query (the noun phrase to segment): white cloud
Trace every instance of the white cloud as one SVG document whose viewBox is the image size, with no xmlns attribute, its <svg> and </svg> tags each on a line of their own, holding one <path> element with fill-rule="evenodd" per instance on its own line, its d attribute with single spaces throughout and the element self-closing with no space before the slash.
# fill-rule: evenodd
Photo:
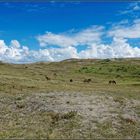
<svg viewBox="0 0 140 140">
<path fill-rule="evenodd" d="M 19 63 L 33 62 L 40 61 L 58 61 L 71 58 L 117 58 L 122 57 L 120 58 L 131 57 L 140 57 L 140 48 L 139 46 L 135 47 L 129 44 L 129 39 L 138 38 L 140 39 L 140 19 L 136 19 L 138 20 L 134 20 L 132 25 L 128 25 L 127 21 L 122 24 L 114 25 L 111 29 L 107 30 L 105 30 L 105 28 L 101 26 L 93 26 L 89 28 L 82 30 L 78 32 L 74 32 L 74 31 L 57 34 L 49 32 L 48 32 L 43 35 L 39 35 L 37 38 L 41 47 L 40 48 L 39 50 L 30 50 L 29 47 L 21 45 L 17 40 L 13 40 L 11 41 L 9 46 L 5 44 L 4 40 L 0 40 L 0 61 L 4 61 L 8 62 Z M 111 43 L 104 44 L 102 41 L 103 37 L 111 39 Z M 77 50 L 79 45 L 81 45 L 85 46 L 85 49 L 81 50 Z M 52 47 L 47 47 L 50 46 Z"/>
<path fill-rule="evenodd" d="M 125 39 L 119 38 L 114 37 L 113 40 L 113 41 L 110 45 L 100 44 L 92 44 L 90 48 L 86 50 L 84 50 L 79 53 L 79 57 L 82 58 L 126 58 L 131 57 L 129 58 L 134 57 L 140 57 L 140 48 L 136 47 L 134 47 L 134 48 L 127 43 Z"/>
<path fill-rule="evenodd" d="M 57 61 L 55 60 L 60 60 L 72 57 L 81 58 L 105 58 L 134 57 L 140 57 L 140 50 L 139 46 L 137 47 L 132 46 L 128 43 L 128 39 L 132 38 L 140 38 L 140 19 L 134 20 L 132 25 L 128 25 L 128 21 L 126 20 L 115 25 L 110 29 L 107 31 L 104 30 L 104 27 L 100 26 L 92 26 L 92 28 L 88 28 L 79 32 L 70 34 L 66 32 L 66 33 L 61 34 L 47 33 L 43 35 L 38 36 L 37 38 L 41 46 L 47 47 L 52 45 L 53 46 L 59 46 L 59 48 L 46 49 L 49 53 L 49 56 L 51 56 L 52 60 Z M 112 42 L 110 44 L 106 44 L 102 43 L 102 36 L 107 37 L 109 37 L 108 36 L 113 38 Z M 68 55 L 69 50 L 69 46 L 76 50 L 75 51 L 74 56 L 70 55 Z M 80 45 L 83 45 L 87 47 L 87 48 L 78 52 L 76 48 Z M 70 49 L 70 52 L 74 53 Z"/>
<path fill-rule="evenodd" d="M 5 44 L 4 40 L 0 40 L 0 57 L 4 54 L 7 48 L 6 44 Z"/>
<path fill-rule="evenodd" d="M 5 40 L 0 40 L 0 61 L 4 61 L 8 62 L 19 63 L 31 62 L 40 61 L 57 61 L 69 58 L 78 58 L 78 56 L 76 48 L 70 46 L 66 48 L 55 48 L 47 49 L 33 50 L 28 50 L 30 49 L 26 46 L 21 46 L 19 42 L 16 40 L 12 40 L 9 46 L 6 45 L 4 41 Z"/>
<path fill-rule="evenodd" d="M 30 51 L 30 53 L 28 57 L 29 57 L 33 60 L 31 61 L 58 61 L 70 58 L 78 58 L 78 54 L 76 48 L 72 47 L 68 46 L 70 47 L 64 48 L 57 48 L 45 49 L 41 49 L 37 51 Z M 29 62 L 29 59 L 28 60 Z"/>
<path fill-rule="evenodd" d="M 78 52 L 76 47 L 68 46 L 69 47 L 53 48 L 46 49 L 48 48 L 43 48 L 39 50 L 29 50 L 29 48 L 25 46 L 16 47 L 14 46 L 7 46 L 2 39 L 1 41 L 0 39 L 0 60 L 3 61 L 17 63 L 35 62 L 38 61 L 58 61 L 70 58 L 107 58 L 132 57 L 140 57 L 140 48 L 136 47 L 135 48 L 131 46 L 127 43 L 127 40 L 122 38 L 118 38 L 114 37 L 112 43 L 107 45 L 100 43 L 93 43 L 86 49 L 79 52 Z M 11 44 L 13 44 L 13 41 L 11 41 Z"/>
<path fill-rule="evenodd" d="M 140 2 L 133 2 L 131 3 L 130 3 L 128 7 L 127 6 L 126 10 L 120 11 L 120 13 L 121 15 L 126 14 L 134 14 L 135 13 L 136 15 L 136 12 L 140 11 Z"/>
<path fill-rule="evenodd" d="M 20 43 L 16 40 L 12 40 L 10 46 L 10 47 L 15 48 L 20 48 Z"/>
<path fill-rule="evenodd" d="M 130 26 L 122 25 L 124 26 L 118 25 L 117 27 L 117 25 L 111 29 L 108 33 L 109 36 L 113 36 L 125 38 L 140 38 L 140 20 L 138 19 L 139 20 L 134 20 L 133 24 Z"/>
<path fill-rule="evenodd" d="M 4 61 L 13 62 L 17 62 L 21 60 L 28 55 L 28 47 L 24 46 L 21 47 L 19 42 L 16 40 L 12 40 L 9 46 L 6 45 L 4 41 L 5 40 L 0 40 L 0 60 Z"/>
<path fill-rule="evenodd" d="M 64 34 L 54 34 L 50 32 L 46 32 L 46 34 L 37 36 L 37 40 L 39 41 L 40 45 L 41 46 L 43 47 L 51 45 L 63 47 L 71 46 L 86 45 L 96 42 L 99 42 L 101 38 L 102 33 L 103 35 L 102 29 L 103 31 L 103 27 L 101 26 L 92 26 L 92 27 L 82 30 L 82 31 L 70 34 L 62 33 Z"/>
<path fill-rule="evenodd" d="M 76 41 L 69 37 L 63 35 L 59 35 L 51 33 L 52 32 L 48 32 L 45 34 L 37 37 L 37 38 L 40 43 L 40 46 L 45 47 L 46 46 L 53 45 L 62 46 L 60 47 L 75 46 L 76 45 Z"/>
</svg>

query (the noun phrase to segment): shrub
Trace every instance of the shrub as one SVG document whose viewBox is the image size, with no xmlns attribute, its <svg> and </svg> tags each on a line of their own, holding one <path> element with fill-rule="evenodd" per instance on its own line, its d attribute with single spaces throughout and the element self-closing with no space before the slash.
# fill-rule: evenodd
<svg viewBox="0 0 140 140">
<path fill-rule="evenodd" d="M 82 69 L 89 69 L 86 67 L 82 67 Z"/>
<path fill-rule="evenodd" d="M 107 71 L 111 72 L 114 70 L 110 69 Z"/>
<path fill-rule="evenodd" d="M 118 74 L 118 75 L 115 76 L 115 78 L 122 78 L 122 76 Z"/>
<path fill-rule="evenodd" d="M 76 116 L 77 115 L 77 111 L 71 111 L 67 113 L 62 115 L 61 118 L 64 119 L 70 119 Z"/>
</svg>

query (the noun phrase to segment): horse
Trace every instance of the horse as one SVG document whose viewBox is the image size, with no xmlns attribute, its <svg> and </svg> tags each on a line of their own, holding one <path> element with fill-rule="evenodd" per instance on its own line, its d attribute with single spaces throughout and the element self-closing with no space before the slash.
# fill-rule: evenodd
<svg viewBox="0 0 140 140">
<path fill-rule="evenodd" d="M 110 79 L 109 84 L 116 84 L 116 81 L 115 80 L 111 80 Z"/>
<path fill-rule="evenodd" d="M 47 76 L 44 77 L 48 80 L 52 80 Z"/>
<path fill-rule="evenodd" d="M 91 79 L 84 79 L 83 83 L 84 82 L 88 82 L 87 83 L 91 82 Z"/>
<path fill-rule="evenodd" d="M 57 76 L 57 74 L 55 73 L 52 75 Z"/>
</svg>

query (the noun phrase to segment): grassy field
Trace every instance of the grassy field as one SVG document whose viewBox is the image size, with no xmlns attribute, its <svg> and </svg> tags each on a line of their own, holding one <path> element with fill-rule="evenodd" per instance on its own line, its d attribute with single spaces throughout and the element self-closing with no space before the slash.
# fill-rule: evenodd
<svg viewBox="0 0 140 140">
<path fill-rule="evenodd" d="M 89 59 L 83 60 L 71 59 L 59 62 L 48 62 L 50 63 L 41 62 L 30 64 L 9 64 L 0 62 L 0 134 L 0 138 L 43 138 L 54 139 L 58 138 L 62 139 L 71 138 L 79 139 L 92 138 L 109 138 L 132 139 L 140 138 L 140 64 L 140 59 L 111 59 L 99 60 Z M 115 80 L 117 84 L 108 84 L 109 80 Z M 86 79 L 92 79 L 89 83 L 83 81 Z M 71 78 L 73 82 L 69 82 Z"/>
</svg>

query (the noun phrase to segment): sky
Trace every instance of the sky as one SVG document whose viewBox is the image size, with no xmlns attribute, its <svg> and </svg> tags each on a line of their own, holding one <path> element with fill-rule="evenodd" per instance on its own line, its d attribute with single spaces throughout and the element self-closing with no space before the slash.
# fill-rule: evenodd
<svg viewBox="0 0 140 140">
<path fill-rule="evenodd" d="M 140 2 L 72 2 L 59 2 L 52 1 L 48 2 L 0 2 L 0 61 L 8 62 L 13 63 L 26 63 L 42 61 L 60 61 L 65 59 L 74 58 L 81 58 L 86 59 L 91 58 L 95 59 L 98 58 L 102 59 L 111 58 L 127 58 L 140 57 Z"/>
</svg>

